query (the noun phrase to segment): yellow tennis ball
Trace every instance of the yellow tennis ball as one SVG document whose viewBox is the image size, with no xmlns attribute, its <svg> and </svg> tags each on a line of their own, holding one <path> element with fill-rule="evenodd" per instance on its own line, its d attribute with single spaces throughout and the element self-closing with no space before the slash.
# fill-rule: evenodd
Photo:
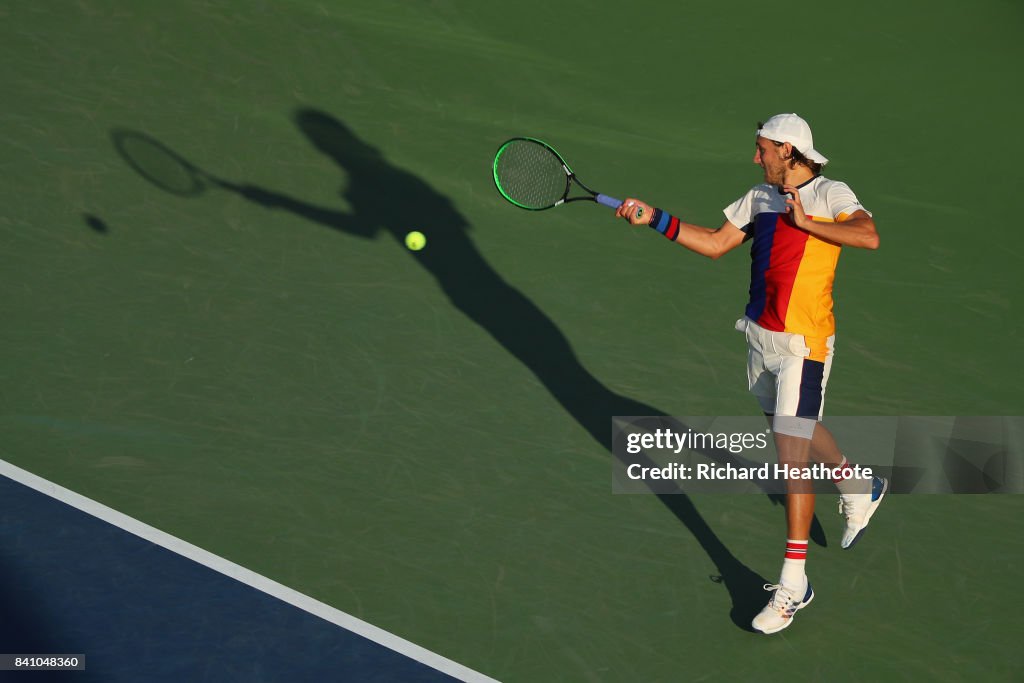
<svg viewBox="0 0 1024 683">
<path fill-rule="evenodd" d="M 405 244 L 407 248 L 413 251 L 418 251 L 424 248 L 426 244 L 426 238 L 422 232 L 416 231 L 412 231 L 407 234 L 405 238 Z"/>
</svg>

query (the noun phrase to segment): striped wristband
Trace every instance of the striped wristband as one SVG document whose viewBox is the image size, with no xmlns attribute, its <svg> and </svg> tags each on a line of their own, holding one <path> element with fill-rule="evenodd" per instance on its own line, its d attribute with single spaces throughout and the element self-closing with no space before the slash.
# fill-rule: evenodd
<svg viewBox="0 0 1024 683">
<path fill-rule="evenodd" d="M 673 242 L 679 234 L 679 219 L 655 207 L 648 225 Z"/>
</svg>

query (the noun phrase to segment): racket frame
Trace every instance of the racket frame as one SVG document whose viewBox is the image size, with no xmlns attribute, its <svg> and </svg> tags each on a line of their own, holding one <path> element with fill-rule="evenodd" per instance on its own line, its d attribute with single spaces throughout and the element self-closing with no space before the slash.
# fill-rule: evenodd
<svg viewBox="0 0 1024 683">
<path fill-rule="evenodd" d="M 505 199 L 517 207 L 533 211 L 539 211 L 551 209 L 566 203 L 577 201 L 591 201 L 614 208 L 622 203 L 618 200 L 592 190 L 581 181 L 572 170 L 562 156 L 549 144 L 539 139 L 526 136 L 517 136 L 503 142 L 499 147 L 495 155 L 493 166 L 493 177 L 496 188 Z M 560 163 L 566 175 L 566 186 L 561 199 L 550 205 L 541 207 L 526 206 L 508 196 L 502 188 L 498 175 L 498 162 L 504 149 L 512 143 L 519 141 L 526 141 L 540 145 L 553 155 Z M 568 197 L 574 183 L 590 195 L 582 196 Z"/>
</svg>

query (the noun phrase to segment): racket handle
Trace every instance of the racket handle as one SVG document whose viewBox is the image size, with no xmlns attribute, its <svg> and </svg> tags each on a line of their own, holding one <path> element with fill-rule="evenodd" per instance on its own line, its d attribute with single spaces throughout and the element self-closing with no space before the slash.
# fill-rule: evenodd
<svg viewBox="0 0 1024 683">
<path fill-rule="evenodd" d="M 602 194 L 596 194 L 595 201 L 600 204 L 610 208 L 617 209 L 622 204 L 621 200 Z"/>
</svg>

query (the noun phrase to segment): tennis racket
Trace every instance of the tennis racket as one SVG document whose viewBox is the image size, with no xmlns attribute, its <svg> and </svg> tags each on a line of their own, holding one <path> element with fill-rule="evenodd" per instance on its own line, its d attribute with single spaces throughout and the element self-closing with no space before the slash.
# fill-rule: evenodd
<svg viewBox="0 0 1024 683">
<path fill-rule="evenodd" d="M 194 197 L 200 195 L 210 186 L 231 190 L 238 190 L 239 186 L 218 178 L 198 168 L 158 141 L 140 132 L 116 128 L 111 134 L 113 143 L 120 156 L 142 177 L 155 186 L 167 192 L 183 197 Z"/>
<path fill-rule="evenodd" d="M 611 208 L 617 208 L 622 204 L 621 200 L 593 191 L 581 182 L 562 157 L 548 144 L 538 139 L 526 137 L 515 137 L 500 145 L 495 157 L 493 167 L 494 182 L 500 194 L 513 205 L 529 210 L 544 210 L 575 201 L 593 201 Z M 568 196 L 574 184 L 587 193 L 586 195 Z"/>
</svg>

